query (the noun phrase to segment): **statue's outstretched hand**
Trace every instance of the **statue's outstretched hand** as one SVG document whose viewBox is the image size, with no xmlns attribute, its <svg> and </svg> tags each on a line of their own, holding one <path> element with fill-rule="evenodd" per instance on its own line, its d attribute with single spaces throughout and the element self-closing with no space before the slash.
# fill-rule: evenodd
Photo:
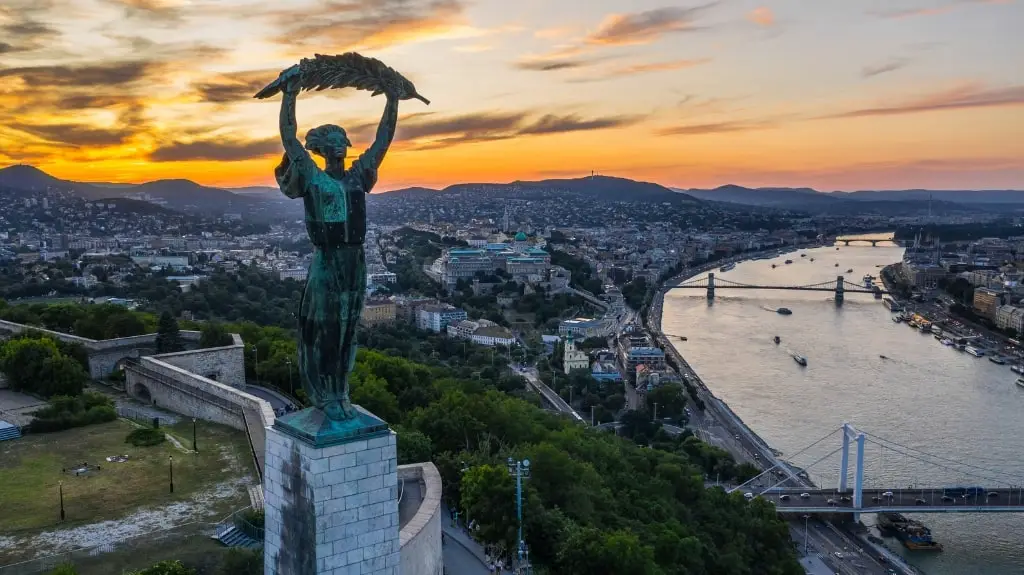
<svg viewBox="0 0 1024 575">
<path fill-rule="evenodd" d="M 288 94 L 297 94 L 301 88 L 301 70 L 299 65 L 294 65 L 281 72 L 277 81 L 282 91 Z"/>
</svg>

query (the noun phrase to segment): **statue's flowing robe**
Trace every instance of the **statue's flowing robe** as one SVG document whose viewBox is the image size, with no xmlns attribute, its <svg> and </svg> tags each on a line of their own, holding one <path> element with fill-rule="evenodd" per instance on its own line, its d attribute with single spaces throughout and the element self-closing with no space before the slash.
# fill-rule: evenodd
<svg viewBox="0 0 1024 575">
<path fill-rule="evenodd" d="M 366 271 L 364 245 L 366 226 L 366 195 L 377 181 L 376 167 L 366 157 L 360 157 L 350 168 L 337 177 L 321 170 L 308 155 L 293 162 L 286 153 L 274 172 L 279 186 L 287 197 L 304 199 L 306 231 L 315 249 L 299 308 L 298 364 L 301 383 L 313 405 L 323 410 L 331 419 L 340 420 L 354 416 L 349 397 L 348 378 L 353 366 L 357 348 L 355 338 L 366 288 Z"/>
</svg>

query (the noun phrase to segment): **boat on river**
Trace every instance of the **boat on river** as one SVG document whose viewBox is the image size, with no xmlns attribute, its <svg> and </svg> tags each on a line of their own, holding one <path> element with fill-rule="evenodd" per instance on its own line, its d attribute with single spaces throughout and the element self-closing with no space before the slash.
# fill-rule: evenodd
<svg viewBox="0 0 1024 575">
<path fill-rule="evenodd" d="M 802 366 L 807 366 L 807 360 L 806 358 L 802 356 L 797 354 L 793 354 L 792 356 L 795 362 Z"/>
<path fill-rule="evenodd" d="M 774 338 L 774 340 L 775 344 L 779 344 L 781 343 L 781 339 L 780 337 L 776 335 Z"/>
<path fill-rule="evenodd" d="M 853 269 L 851 268 L 847 270 L 846 269 L 846 273 L 853 273 Z"/>
<path fill-rule="evenodd" d="M 728 263 L 720 268 L 719 271 L 722 272 L 726 272 L 731 270 L 735 268 L 737 264 L 733 263 Z"/>
<path fill-rule="evenodd" d="M 943 547 L 940 543 L 934 541 L 929 529 L 920 522 L 903 516 L 897 513 L 878 513 L 877 518 L 877 526 L 881 534 L 896 537 L 908 550 L 922 550 L 941 551 Z"/>
<path fill-rule="evenodd" d="M 788 264 L 792 264 L 793 262 L 793 260 L 788 259 L 783 263 Z"/>
<path fill-rule="evenodd" d="M 776 264 L 772 264 L 771 266 L 774 270 L 777 266 Z"/>
<path fill-rule="evenodd" d="M 777 313 L 781 315 L 790 315 L 793 313 L 789 308 L 781 307 L 776 310 Z"/>
<path fill-rule="evenodd" d="M 1004 365 L 1007 363 L 1006 362 L 1002 357 L 998 356 L 989 356 L 989 361 L 998 365 Z"/>
</svg>

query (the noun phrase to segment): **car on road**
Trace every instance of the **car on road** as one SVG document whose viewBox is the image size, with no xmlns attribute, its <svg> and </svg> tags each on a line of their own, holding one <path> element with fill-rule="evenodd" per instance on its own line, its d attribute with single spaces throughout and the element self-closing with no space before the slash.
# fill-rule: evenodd
<svg viewBox="0 0 1024 575">
<path fill-rule="evenodd" d="M 844 556 L 842 552 L 836 551 L 835 553 L 834 551 L 834 556 L 839 559 L 842 559 Z"/>
<path fill-rule="evenodd" d="M 994 498 L 999 496 L 998 492 L 989 492 L 987 495 L 988 498 Z"/>
<path fill-rule="evenodd" d="M 751 492 L 746 492 L 744 495 L 745 499 L 749 500 L 748 501 L 753 499 L 755 497 L 753 493 Z"/>
<path fill-rule="evenodd" d="M 830 498 L 830 499 L 827 500 L 827 505 L 832 506 L 836 506 L 837 504 L 836 500 Z"/>
<path fill-rule="evenodd" d="M 841 495 L 840 500 L 843 502 L 851 502 L 852 500 L 853 499 L 849 496 L 844 496 L 846 495 L 842 496 Z"/>
<path fill-rule="evenodd" d="M 894 495 L 892 491 L 887 491 L 883 493 L 882 492 L 882 497 L 889 499 L 893 499 Z"/>
<path fill-rule="evenodd" d="M 925 499 L 919 498 L 918 497 L 915 501 L 915 505 L 927 505 L 928 503 Z"/>
<path fill-rule="evenodd" d="M 876 503 L 880 501 L 880 498 L 877 496 L 873 496 L 872 498 L 871 496 L 871 501 Z"/>
<path fill-rule="evenodd" d="M 801 499 L 808 499 L 811 497 L 810 494 L 805 492 L 806 493 L 801 493 L 800 496 Z"/>
<path fill-rule="evenodd" d="M 950 502 L 954 501 L 954 498 L 948 495 L 943 495 L 941 499 L 945 502 Z"/>
<path fill-rule="evenodd" d="M 790 499 L 790 495 L 786 494 L 783 494 L 779 496 L 779 500 L 782 501 L 789 501 Z"/>
</svg>

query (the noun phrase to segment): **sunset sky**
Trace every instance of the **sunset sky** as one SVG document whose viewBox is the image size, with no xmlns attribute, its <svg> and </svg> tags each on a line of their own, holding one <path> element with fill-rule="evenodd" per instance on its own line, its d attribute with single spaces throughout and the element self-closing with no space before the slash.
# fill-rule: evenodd
<svg viewBox="0 0 1024 575">
<path fill-rule="evenodd" d="M 411 79 L 432 104 L 402 101 L 399 135 L 381 170 L 379 188 L 577 176 L 597 172 L 686 188 L 725 185 L 816 187 L 822 189 L 930 188 L 1024 188 L 1024 1 L 1018 0 L 219 0 L 0 0 L 0 167 L 26 162 L 64 179 L 121 183 L 180 177 L 219 187 L 269 184 L 282 149 L 277 134 L 279 97 L 259 102 L 250 96 L 303 56 L 354 51 L 379 58 Z M 366 92 L 342 90 L 302 95 L 297 109 L 301 132 L 327 121 L 347 128 L 358 155 L 369 143 L 384 102 Z"/>
</svg>

